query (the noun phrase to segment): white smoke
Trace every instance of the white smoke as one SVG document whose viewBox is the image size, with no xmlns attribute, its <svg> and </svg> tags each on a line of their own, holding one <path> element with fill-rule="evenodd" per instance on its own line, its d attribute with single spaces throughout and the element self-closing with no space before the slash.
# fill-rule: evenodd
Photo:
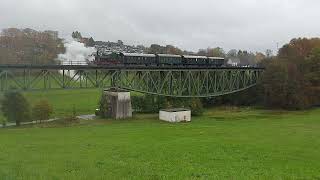
<svg viewBox="0 0 320 180">
<path fill-rule="evenodd" d="M 74 40 L 70 41 L 66 41 L 64 44 L 66 50 L 64 54 L 59 54 L 57 60 L 59 60 L 60 61 L 62 65 L 87 65 L 88 63 L 88 61 L 93 61 L 94 59 L 94 55 L 96 51 L 96 49 L 92 47 L 85 47 L 85 45 L 84 44 Z M 75 76 L 76 72 L 77 71 L 72 70 L 68 70 L 70 71 L 67 71 L 67 75 L 72 78 L 74 77 L 74 78 L 79 80 L 79 76 Z M 62 71 L 59 72 L 62 74 Z"/>
<path fill-rule="evenodd" d="M 97 50 L 93 47 L 84 47 L 86 46 L 82 43 L 81 43 L 74 40 L 73 41 L 65 42 L 64 47 L 65 45 L 66 51 L 64 54 L 59 54 L 57 59 L 61 61 L 61 64 L 66 65 L 86 65 L 88 61 L 92 61 L 94 57 L 93 55 L 96 51 Z"/>
</svg>

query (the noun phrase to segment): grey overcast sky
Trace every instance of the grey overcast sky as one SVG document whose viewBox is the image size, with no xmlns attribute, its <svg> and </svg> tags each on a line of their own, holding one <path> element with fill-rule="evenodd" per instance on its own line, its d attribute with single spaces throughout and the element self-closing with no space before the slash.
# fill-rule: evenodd
<svg viewBox="0 0 320 180">
<path fill-rule="evenodd" d="M 107 40 L 114 41 L 121 39 L 127 44 L 138 44 L 149 45 L 153 43 L 162 44 L 171 44 L 187 50 L 196 50 L 200 48 L 215 47 L 219 46 L 226 50 L 233 49 L 246 49 L 252 51 L 264 51 L 268 49 L 276 50 L 277 44 L 281 45 L 296 37 L 320 37 L 320 0 L 0 0 L 0 28 L 14 27 L 23 28 L 27 27 L 39 30 L 58 30 L 63 38 L 70 35 L 73 30 L 79 30 L 83 35 L 92 36 L 96 40 Z"/>
</svg>

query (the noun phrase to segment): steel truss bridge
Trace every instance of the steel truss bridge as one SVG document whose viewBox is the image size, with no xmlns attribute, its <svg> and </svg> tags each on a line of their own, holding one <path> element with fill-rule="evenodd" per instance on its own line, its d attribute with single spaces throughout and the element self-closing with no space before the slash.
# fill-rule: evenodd
<svg viewBox="0 0 320 180">
<path fill-rule="evenodd" d="M 200 68 L 140 67 L 103 67 L 83 65 L 0 65 L 0 91 L 7 91 L 12 89 L 16 89 L 25 91 L 34 90 L 64 89 L 87 88 L 110 88 L 112 87 L 132 91 L 158 95 L 178 97 L 210 97 L 219 96 L 244 90 L 256 85 L 264 69 L 262 68 L 212 68 L 208 69 Z"/>
</svg>

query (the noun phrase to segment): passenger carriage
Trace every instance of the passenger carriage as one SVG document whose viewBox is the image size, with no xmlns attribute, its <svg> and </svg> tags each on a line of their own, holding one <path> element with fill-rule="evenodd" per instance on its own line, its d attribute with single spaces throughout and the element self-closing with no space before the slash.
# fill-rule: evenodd
<svg viewBox="0 0 320 180">
<path fill-rule="evenodd" d="M 208 65 L 211 66 L 220 67 L 224 65 L 225 61 L 225 59 L 221 57 L 208 57 Z"/>
<path fill-rule="evenodd" d="M 224 65 L 225 58 L 219 57 L 214 57 L 198 56 L 182 55 L 160 54 L 150 54 L 128 53 L 109 53 L 100 55 L 97 53 L 95 60 L 93 64 L 101 66 L 140 66 L 138 67 L 145 66 L 155 66 L 153 67 L 162 66 L 160 67 L 168 66 L 173 67 L 171 66 L 180 67 L 220 67 Z"/>
<path fill-rule="evenodd" d="M 207 65 L 207 60 L 209 59 L 205 56 L 195 56 L 185 55 L 183 56 L 182 56 L 184 60 L 184 64 L 188 66 L 202 66 Z"/>
<path fill-rule="evenodd" d="M 156 55 L 152 54 L 147 54 L 129 53 L 120 53 L 121 58 L 122 57 L 124 65 L 144 65 L 149 66 L 158 64 L 157 63 L 157 59 Z"/>
<path fill-rule="evenodd" d="M 160 66 L 167 65 L 173 65 L 177 66 L 178 65 L 182 65 L 182 56 L 180 55 L 163 54 L 157 54 L 158 62 L 158 63 Z"/>
</svg>

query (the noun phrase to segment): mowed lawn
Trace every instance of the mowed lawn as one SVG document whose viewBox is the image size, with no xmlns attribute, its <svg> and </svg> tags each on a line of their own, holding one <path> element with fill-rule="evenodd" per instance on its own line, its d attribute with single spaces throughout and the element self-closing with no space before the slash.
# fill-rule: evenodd
<svg viewBox="0 0 320 180">
<path fill-rule="evenodd" d="M 170 124 L 157 120 L 157 115 L 136 115 L 133 119 L 124 121 L 104 120 L 98 120 L 88 123 L 71 127 L 41 128 L 32 128 L 28 127 L 5 129 L 0 129 L 0 179 L 90 179 L 221 179 L 320 179 L 320 109 L 298 112 L 290 112 L 268 111 L 242 108 L 237 110 L 219 109 L 209 109 L 202 117 L 194 117 L 192 123 Z"/>
</svg>

